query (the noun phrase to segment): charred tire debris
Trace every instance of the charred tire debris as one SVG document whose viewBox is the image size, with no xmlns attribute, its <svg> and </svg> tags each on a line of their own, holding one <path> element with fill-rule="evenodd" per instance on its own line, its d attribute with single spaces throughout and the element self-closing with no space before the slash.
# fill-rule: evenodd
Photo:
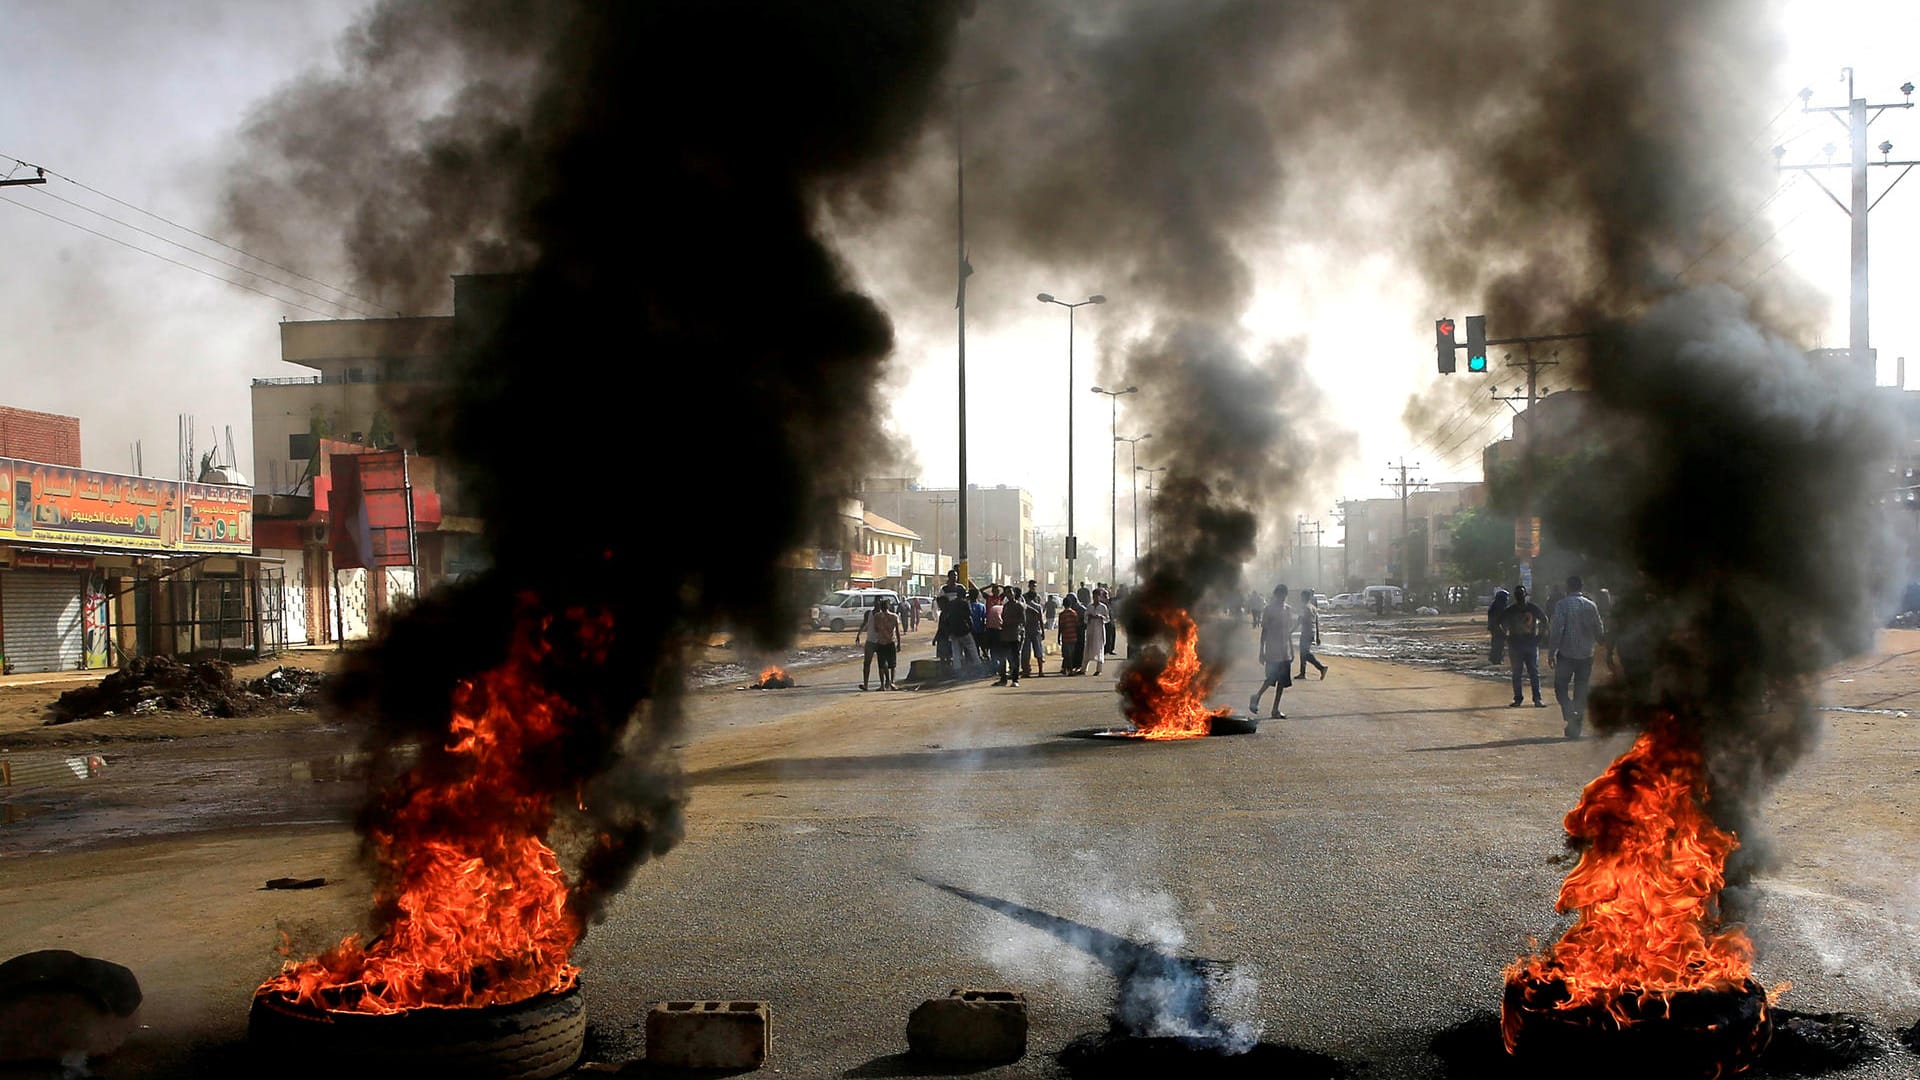
<svg viewBox="0 0 1920 1080">
<path fill-rule="evenodd" d="M 459 1077 L 469 1080 L 546 1080 L 569 1071 L 583 1051 L 587 1023 L 584 996 L 577 988 L 562 993 L 538 995 L 518 1002 L 474 1008 L 421 1008 L 386 1014 L 331 1012 L 296 1005 L 274 993 L 256 995 L 249 1015 L 248 1038 L 263 1064 L 271 1064 L 274 1073 L 318 1077 L 388 1078 Z"/>
</svg>

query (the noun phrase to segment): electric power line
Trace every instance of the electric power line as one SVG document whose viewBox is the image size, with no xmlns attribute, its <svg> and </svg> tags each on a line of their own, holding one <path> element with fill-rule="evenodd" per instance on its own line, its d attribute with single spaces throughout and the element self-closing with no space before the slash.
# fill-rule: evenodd
<svg viewBox="0 0 1920 1080">
<path fill-rule="evenodd" d="M 20 166 L 35 169 L 179 230 L 203 239 L 260 263 L 320 286 L 382 311 L 396 315 L 400 314 L 372 299 L 358 295 L 344 288 L 299 272 L 203 233 L 93 187 L 48 167 L 31 163 L 10 155 L 0 155 Z"/>
<path fill-rule="evenodd" d="M 369 314 L 364 309 L 275 278 L 256 270 L 202 251 L 152 231 L 40 188 L 35 190 L 42 195 L 155 239 L 236 270 L 274 283 L 279 286 L 359 315 Z"/>
<path fill-rule="evenodd" d="M 268 293 L 243 282 L 237 281 L 141 247 L 128 241 L 68 220 L 51 213 L 1 195 L 0 200 L 63 224 L 191 271 L 260 295 L 324 318 L 333 318 L 334 314 Z"/>
</svg>

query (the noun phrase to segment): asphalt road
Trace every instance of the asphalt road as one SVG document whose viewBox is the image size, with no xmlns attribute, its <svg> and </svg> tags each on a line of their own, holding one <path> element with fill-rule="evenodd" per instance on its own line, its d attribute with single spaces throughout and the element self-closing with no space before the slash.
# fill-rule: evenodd
<svg viewBox="0 0 1920 1080">
<path fill-rule="evenodd" d="M 855 664 L 809 670 L 793 691 L 711 690 L 694 695 L 684 754 L 693 792 L 687 841 L 639 873 L 578 950 L 593 1019 L 592 1057 L 616 1062 L 638 1056 L 648 1003 L 677 998 L 757 998 L 771 1002 L 775 1049 L 766 1073 L 799 1077 L 917 1075 L 905 1052 L 905 1016 L 918 1001 L 960 986 L 1010 986 L 1029 994 L 1033 1023 L 1026 1059 L 976 1076 L 1062 1076 L 1052 1056 L 1075 1035 L 1102 1030 L 1116 997 L 1112 940 L 1219 964 L 1217 1020 L 1367 1067 L 1367 1077 L 1443 1077 L 1428 1042 L 1444 1027 L 1497 1007 L 1503 965 L 1563 928 L 1551 906 L 1566 869 L 1559 822 L 1584 785 L 1626 746 L 1624 738 L 1561 741 L 1557 710 L 1505 709 L 1505 688 L 1464 675 L 1370 660 L 1332 657 L 1330 678 L 1297 686 L 1257 735 L 1157 744 L 1088 740 L 1074 733 L 1119 721 L 1112 675 L 895 693 L 859 693 Z M 336 828 L 232 833 L 114 857 L 120 867 L 83 869 L 84 853 L 0 863 L 23 872 L 0 899 L 0 953 L 61 943 L 130 962 L 157 999 L 154 1026 L 107 1075 L 190 1075 L 233 1052 L 252 985 L 273 968 L 272 931 L 294 925 L 297 940 L 324 941 L 355 925 L 366 895 L 350 867 L 351 840 Z M 1833 715 L 1824 747 L 1779 790 L 1770 811 L 1779 868 L 1760 884 L 1761 982 L 1794 984 L 1781 1004 L 1804 1011 L 1858 1011 L 1886 1030 L 1920 1020 L 1912 851 L 1920 766 L 1904 725 L 1878 716 Z M 250 886 L 272 872 L 345 874 L 345 881 L 312 894 L 257 894 Z M 1898 1051 L 1838 1077 L 1913 1077 L 1920 1059 Z M 1243 707 L 1253 682 L 1230 677 L 1217 700 Z M 172 928 L 164 949 L 152 943 L 155 924 Z M 123 926 L 137 911 L 149 933 Z"/>
</svg>

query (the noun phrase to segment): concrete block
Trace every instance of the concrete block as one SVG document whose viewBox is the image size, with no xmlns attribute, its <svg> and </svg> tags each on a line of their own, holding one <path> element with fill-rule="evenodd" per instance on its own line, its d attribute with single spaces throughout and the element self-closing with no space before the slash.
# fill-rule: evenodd
<svg viewBox="0 0 1920 1080">
<path fill-rule="evenodd" d="M 758 1001 L 668 1001 L 654 1004 L 646 1019 L 646 1055 L 649 1062 L 662 1067 L 704 1069 L 757 1069 L 766 1062 L 770 1044 L 769 1004 Z"/>
<path fill-rule="evenodd" d="M 945 997 L 927 1000 L 913 1010 L 908 1023 L 907 1033 L 910 1050 L 918 1056 L 948 1060 L 988 1062 L 1009 1062 L 1025 1054 L 1028 1028 L 1027 1002 L 1023 994 L 1009 990 L 954 989 Z"/>
</svg>

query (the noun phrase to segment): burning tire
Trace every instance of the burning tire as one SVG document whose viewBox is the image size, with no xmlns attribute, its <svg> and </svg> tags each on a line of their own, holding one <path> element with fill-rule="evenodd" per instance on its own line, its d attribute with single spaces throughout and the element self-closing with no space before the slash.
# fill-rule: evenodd
<svg viewBox="0 0 1920 1080">
<path fill-rule="evenodd" d="M 545 1080 L 569 1070 L 583 1050 L 586 1021 L 583 995 L 575 988 L 562 993 L 541 994 L 519 1002 L 473 1008 L 424 1008 L 381 1014 L 325 1011 L 294 1003 L 278 992 L 264 992 L 255 996 L 249 1018 L 249 1040 L 271 1061 L 274 1071 L 338 1078 L 454 1076 L 479 1080 Z"/>
<path fill-rule="evenodd" d="M 1614 1004 L 1619 1014 L 1602 1005 L 1560 1008 L 1569 997 L 1564 983 L 1517 980 L 1507 984 L 1502 1013 L 1503 1033 L 1516 1060 L 1576 1069 L 1575 1075 L 1646 1075 L 1646 1062 L 1661 1062 L 1659 1077 L 1728 1077 L 1746 1071 L 1764 1054 L 1773 1032 L 1766 991 L 1750 979 L 1738 990 L 1700 990 L 1675 993 L 1665 998 L 1652 995 L 1623 997 Z"/>
</svg>

